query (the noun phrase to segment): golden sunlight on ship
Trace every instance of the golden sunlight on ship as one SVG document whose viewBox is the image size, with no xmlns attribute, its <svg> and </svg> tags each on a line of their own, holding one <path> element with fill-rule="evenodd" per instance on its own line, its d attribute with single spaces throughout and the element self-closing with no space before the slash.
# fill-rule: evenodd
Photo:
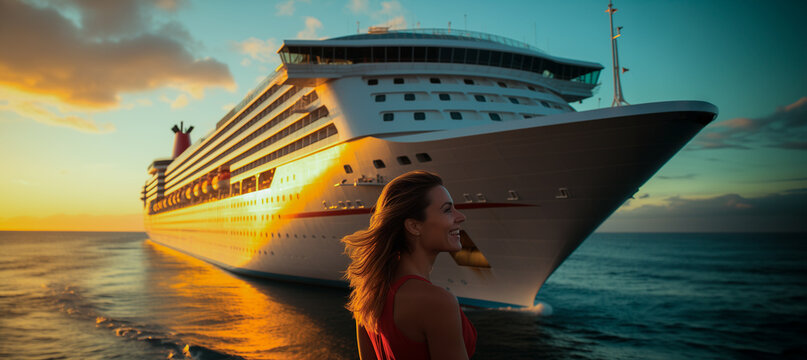
<svg viewBox="0 0 807 360">
<path fill-rule="evenodd" d="M 174 250 L 146 241 L 147 260 L 170 270 L 158 273 L 149 273 L 147 289 L 151 289 L 166 301 L 177 304 L 185 304 L 183 308 L 168 312 L 161 320 L 172 332 L 179 334 L 184 342 L 203 346 L 230 354 L 252 359 L 277 358 L 298 359 L 302 358 L 317 359 L 330 358 L 333 346 L 341 346 L 323 327 L 324 321 L 317 321 L 307 314 L 307 308 L 300 305 L 298 299 L 283 292 L 288 291 L 283 283 L 269 284 L 257 282 L 253 284 L 202 261 Z M 165 262 L 172 263 L 169 267 L 164 266 Z M 337 294 L 334 299 L 343 299 Z"/>
<path fill-rule="evenodd" d="M 280 230 L 290 228 L 291 222 L 295 215 L 306 211 L 306 204 L 318 204 L 328 189 L 334 185 L 328 182 L 332 177 L 330 171 L 340 171 L 339 163 L 347 147 L 345 143 L 310 155 L 279 168 L 269 189 L 242 195 L 239 201 L 253 201 L 261 206 L 252 208 L 257 210 L 253 228 L 256 230 L 244 246 L 250 249 L 262 249 L 272 242 L 273 236 L 286 236 Z M 256 252 L 245 252 L 236 266 L 244 266 L 255 258 Z M 275 194 L 288 194 L 291 200 L 283 202 L 267 202 L 267 196 L 278 196 Z M 303 181 L 290 181 L 286 179 L 304 179 L 305 186 L 297 186 Z M 272 209 L 267 215 L 263 209 Z"/>
</svg>

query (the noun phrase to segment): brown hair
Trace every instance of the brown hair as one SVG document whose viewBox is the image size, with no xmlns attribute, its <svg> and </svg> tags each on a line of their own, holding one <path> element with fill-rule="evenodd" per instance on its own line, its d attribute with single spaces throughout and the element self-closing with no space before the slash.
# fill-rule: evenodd
<svg viewBox="0 0 807 360">
<path fill-rule="evenodd" d="M 400 252 L 409 251 L 406 239 L 404 221 L 409 218 L 421 221 L 425 220 L 425 210 L 429 205 L 428 193 L 432 188 L 443 184 L 441 178 L 435 173 L 419 170 L 403 174 L 390 181 L 383 189 L 376 203 L 368 228 L 346 236 L 341 240 L 345 245 L 345 252 L 352 260 L 344 276 L 349 282 L 352 289 L 346 308 L 352 312 L 356 320 L 367 329 L 375 331 L 384 306 L 387 294 L 396 271 Z"/>
</svg>

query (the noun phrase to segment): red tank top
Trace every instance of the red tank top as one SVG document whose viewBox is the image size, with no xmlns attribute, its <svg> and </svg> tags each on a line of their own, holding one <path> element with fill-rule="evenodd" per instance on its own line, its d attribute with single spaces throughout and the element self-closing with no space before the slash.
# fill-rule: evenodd
<svg viewBox="0 0 807 360">
<path fill-rule="evenodd" d="M 408 275 L 402 277 L 393 283 L 387 296 L 384 309 L 378 323 L 380 332 L 377 334 L 370 330 L 366 330 L 373 345 L 377 358 L 381 360 L 430 359 L 427 342 L 418 342 L 410 339 L 397 328 L 394 321 L 394 299 L 398 289 L 409 279 L 417 279 L 431 283 L 426 279 L 416 275 Z M 474 354 L 477 335 L 476 330 L 460 308 L 463 338 L 469 359 Z"/>
</svg>

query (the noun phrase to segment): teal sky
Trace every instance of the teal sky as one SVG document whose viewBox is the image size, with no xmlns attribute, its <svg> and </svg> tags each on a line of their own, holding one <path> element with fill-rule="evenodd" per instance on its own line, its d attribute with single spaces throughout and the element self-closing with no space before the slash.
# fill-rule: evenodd
<svg viewBox="0 0 807 360">
<path fill-rule="evenodd" d="M 594 97 L 572 105 L 579 111 L 609 106 L 613 97 L 607 9 L 607 1 L 250 1 L 228 2 L 166 0 L 122 1 L 104 5 L 82 0 L 53 3 L 44 1 L 6 2 L 0 8 L 0 47 L 17 50 L 0 53 L 0 162 L 7 175 L 0 179 L 0 229 L 19 228 L 59 229 L 56 224 L 77 224 L 94 229 L 140 229 L 141 219 L 138 192 L 146 178 L 145 169 L 154 158 L 169 157 L 174 137 L 169 128 L 180 121 L 196 126 L 194 141 L 213 128 L 218 120 L 252 88 L 280 64 L 275 52 L 284 39 L 336 37 L 365 30 L 368 26 L 388 24 L 395 28 L 439 28 L 466 29 L 504 36 L 539 47 L 552 55 L 601 63 L 606 68 Z M 606 231 L 807 231 L 801 220 L 807 213 L 807 51 L 803 21 L 807 3 L 796 1 L 620 1 L 616 2 L 615 24 L 624 27 L 619 40 L 620 64 L 630 70 L 622 76 L 624 98 L 632 104 L 671 100 L 705 100 L 719 106 L 719 118 L 673 159 L 600 229 Z M 157 65 L 167 57 L 179 65 L 171 68 Z M 43 33 L 42 41 L 31 40 L 29 33 Z M 73 32 L 76 36 L 63 39 L 54 35 Z"/>
</svg>

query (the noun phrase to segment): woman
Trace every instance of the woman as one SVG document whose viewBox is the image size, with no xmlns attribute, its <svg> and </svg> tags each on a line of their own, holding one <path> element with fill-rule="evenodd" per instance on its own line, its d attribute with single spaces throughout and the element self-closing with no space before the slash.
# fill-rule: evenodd
<svg viewBox="0 0 807 360">
<path fill-rule="evenodd" d="M 437 175 L 426 171 L 412 171 L 394 179 L 384 187 L 376 203 L 369 228 L 344 237 L 346 252 L 352 260 L 345 275 L 353 289 L 347 307 L 356 318 L 358 346 L 361 359 L 467 359 L 474 353 L 477 332 L 461 310 L 454 295 L 442 288 L 431 284 L 429 278 L 435 259 L 440 252 L 461 250 L 460 225 L 466 217 L 456 210 L 448 192 Z"/>
</svg>

